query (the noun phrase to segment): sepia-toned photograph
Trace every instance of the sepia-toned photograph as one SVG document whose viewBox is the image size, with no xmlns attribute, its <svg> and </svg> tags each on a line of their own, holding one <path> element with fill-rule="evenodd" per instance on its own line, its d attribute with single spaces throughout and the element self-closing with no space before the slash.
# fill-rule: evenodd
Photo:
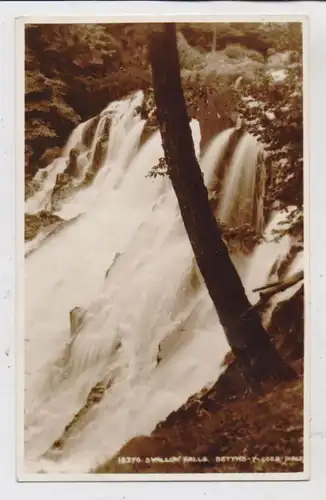
<svg viewBox="0 0 326 500">
<path fill-rule="evenodd" d="M 23 327 L 19 344 L 23 385 L 17 387 L 22 411 L 18 416 L 20 460 L 24 477 L 59 478 L 64 481 L 77 474 L 93 480 L 135 480 L 143 478 L 222 480 L 224 476 L 278 479 L 292 477 L 302 479 L 308 463 L 306 435 L 306 350 L 304 273 L 306 269 L 304 194 L 307 176 L 306 125 L 304 118 L 304 22 L 298 21 L 207 22 L 145 23 L 49 21 L 24 24 L 24 53 L 20 54 L 24 75 L 24 109 L 19 110 L 24 120 L 25 166 L 18 169 L 25 186 L 24 213 Z"/>
</svg>

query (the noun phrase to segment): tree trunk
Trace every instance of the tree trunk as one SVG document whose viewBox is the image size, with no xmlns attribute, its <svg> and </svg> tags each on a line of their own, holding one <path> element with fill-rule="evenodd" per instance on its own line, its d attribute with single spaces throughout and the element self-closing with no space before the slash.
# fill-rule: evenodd
<svg viewBox="0 0 326 500">
<path fill-rule="evenodd" d="M 214 24 L 212 30 L 213 30 L 213 34 L 212 49 L 212 53 L 215 53 L 216 52 L 217 36 L 217 28 L 216 24 Z"/>
<path fill-rule="evenodd" d="M 231 348 L 236 357 L 239 366 L 252 388 L 258 391 L 261 389 L 261 382 L 268 379 L 283 380 L 295 376 L 293 370 L 281 360 L 262 325 L 258 314 L 247 299 L 241 280 L 230 258 L 209 203 L 208 194 L 199 165 L 196 158 L 189 121 L 181 84 L 180 69 L 176 40 L 175 24 L 156 25 L 150 35 L 149 46 L 149 55 L 152 68 L 153 83 L 158 118 L 169 176 L 178 200 L 183 221 L 199 268 L 213 302 Z"/>
</svg>

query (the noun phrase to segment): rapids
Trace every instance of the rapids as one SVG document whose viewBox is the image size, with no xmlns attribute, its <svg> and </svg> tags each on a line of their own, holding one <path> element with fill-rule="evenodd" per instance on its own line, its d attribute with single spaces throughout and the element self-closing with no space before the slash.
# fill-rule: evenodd
<svg viewBox="0 0 326 500">
<path fill-rule="evenodd" d="M 163 155 L 160 133 L 156 132 L 139 148 L 145 122 L 138 113 L 144 94 L 138 92 L 124 100 L 112 103 L 102 112 L 90 146 L 81 148 L 84 161 L 80 166 L 73 191 L 60 201 L 56 214 L 69 223 L 48 237 L 39 238 L 32 243 L 33 251 L 25 259 L 25 466 L 27 472 L 64 472 L 85 473 L 114 454 L 133 436 L 150 433 L 158 423 L 179 407 L 194 393 L 213 384 L 221 373 L 221 363 L 228 350 L 227 342 L 206 289 L 196 271 L 191 247 L 182 223 L 176 198 L 167 177 L 148 177 L 148 173 Z M 258 207 L 264 192 L 255 193 L 258 158 L 261 150 L 254 138 L 246 133 L 239 142 L 226 170 L 218 216 L 226 224 L 231 221 L 252 222 L 254 211 L 257 228 L 264 228 L 263 211 Z M 288 251 L 290 243 L 286 238 L 278 245 L 270 242 L 271 229 L 277 224 L 280 215 L 276 214 L 266 231 L 267 238 L 250 257 L 233 256 L 251 301 L 257 300 L 251 289 L 266 283 L 272 265 L 278 255 Z M 81 146 L 87 121 L 74 130 L 60 158 L 38 174 L 39 189 L 26 202 L 26 213 L 35 214 L 50 207 L 57 175 L 65 171 L 70 150 Z M 226 130 L 213 139 L 206 151 L 200 152 L 200 124 L 193 119 L 191 127 L 196 150 L 207 186 L 234 129 Z M 92 183 L 79 188 L 87 172 L 91 168 L 97 142 L 104 136 L 108 146 L 100 168 Z M 81 326 L 73 336 L 70 331 L 69 314 L 77 306 L 84 313 Z M 100 386 L 102 391 L 95 404 L 86 404 L 94 386 Z M 162 347 L 162 360 L 157 364 L 158 346 Z M 195 273 L 197 277 L 195 285 L 191 277 Z M 109 132 L 104 124 L 109 120 Z"/>
</svg>

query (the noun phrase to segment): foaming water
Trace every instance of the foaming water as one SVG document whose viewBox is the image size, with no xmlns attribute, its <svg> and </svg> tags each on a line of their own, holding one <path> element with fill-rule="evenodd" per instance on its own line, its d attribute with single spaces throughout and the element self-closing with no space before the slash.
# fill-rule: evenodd
<svg viewBox="0 0 326 500">
<path fill-rule="evenodd" d="M 35 214 L 43 210 L 47 209 L 51 210 L 51 199 L 54 187 L 57 179 L 57 175 L 63 173 L 67 166 L 67 159 L 63 157 L 56 160 L 43 170 L 42 168 L 42 176 L 37 175 L 35 180 L 40 182 L 40 189 L 31 197 L 26 200 L 25 205 L 25 212 L 28 214 Z M 40 171 L 37 173 L 40 174 Z"/>
<path fill-rule="evenodd" d="M 82 138 L 85 127 L 90 123 L 91 119 L 78 125 L 72 132 L 62 152 L 63 157 L 68 157 L 69 155 L 70 150 L 75 147 L 82 142 Z"/>
<path fill-rule="evenodd" d="M 246 133 L 239 141 L 238 145 L 235 150 L 232 160 L 232 168 L 228 169 L 223 187 L 219 209 L 219 216 L 220 220 L 231 227 L 235 225 L 241 226 L 246 223 L 253 223 L 253 218 L 254 210 L 256 203 L 255 195 L 257 163 L 259 152 L 259 147 L 255 138 Z M 260 213 L 257 219 L 257 229 L 261 230 L 263 226 L 262 218 L 264 214 Z"/>
<path fill-rule="evenodd" d="M 25 456 L 27 471 L 86 472 L 112 455 L 133 436 L 150 433 L 158 423 L 179 407 L 195 392 L 214 383 L 221 372 L 220 364 L 229 348 L 211 300 L 194 263 L 193 253 L 181 219 L 176 197 L 166 176 L 148 177 L 148 173 L 163 155 L 160 133 L 156 132 L 139 148 L 139 143 L 144 124 L 136 111 L 142 100 L 142 93 L 108 106 L 102 116 L 111 116 L 107 156 L 94 181 L 87 187 L 63 202 L 59 214 L 66 219 L 81 215 L 28 256 L 25 268 L 25 345 Z M 238 183 L 244 182 L 240 194 L 250 195 L 255 174 L 253 143 L 244 137 L 236 148 L 226 176 L 221 205 L 231 219 L 238 208 L 236 203 L 227 211 L 225 197 L 231 194 L 239 198 Z M 259 277 L 265 279 L 278 249 L 267 241 L 258 248 L 253 258 L 260 272 L 253 273 L 254 263 L 245 264 L 235 255 L 234 259 L 250 297 Z M 200 160 L 206 184 L 210 181 L 205 171 L 213 173 L 232 133 L 231 129 L 222 133 Z M 70 333 L 70 311 L 77 307 L 84 313 L 79 331 Z M 96 405 L 85 407 L 90 393 L 99 383 L 104 390 Z M 196 152 L 199 158 L 200 128 L 197 121 L 192 121 L 191 126 Z M 157 365 L 157 356 L 162 345 L 163 360 Z"/>
<path fill-rule="evenodd" d="M 207 148 L 205 154 L 201 160 L 201 164 L 204 175 L 204 179 L 206 186 L 210 186 L 213 178 L 216 173 L 217 175 L 216 169 L 217 169 L 220 157 L 224 154 L 225 150 L 232 135 L 236 130 L 235 128 L 229 128 L 231 129 L 224 130 L 213 139 Z"/>
<path fill-rule="evenodd" d="M 70 136 L 63 150 L 62 156 L 40 171 L 35 175 L 34 179 L 39 185 L 38 190 L 25 203 L 25 212 L 29 214 L 36 214 L 43 210 L 51 210 L 51 200 L 57 180 L 58 175 L 64 173 L 68 167 L 70 151 L 74 149 L 80 152 L 77 162 L 78 171 L 73 181 L 73 186 L 77 187 L 83 183 L 87 173 L 94 169 L 94 162 L 99 140 L 108 142 L 107 154 L 100 160 L 101 174 L 99 181 L 113 170 L 113 166 L 118 164 L 113 176 L 117 176 L 136 152 L 145 122 L 135 110 L 142 104 L 143 94 L 140 90 L 125 100 L 112 102 L 104 109 L 100 116 L 89 149 L 83 142 L 83 133 L 92 120 L 79 124 Z M 81 213 L 85 207 L 83 203 L 77 209 L 76 201 L 85 200 L 85 191 L 87 190 L 86 200 L 90 192 L 85 185 L 80 196 L 71 196 L 66 200 L 62 200 L 60 209 L 55 212 L 64 218 L 71 217 Z M 72 201 L 73 212 L 69 212 L 67 207 Z"/>
<path fill-rule="evenodd" d="M 235 146 L 232 142 L 233 136 L 240 133 L 235 127 L 224 131 L 212 140 L 203 157 L 201 163 L 204 174 L 205 184 L 210 188 L 214 189 L 214 181 L 219 180 L 220 186 L 218 196 L 219 201 L 217 213 L 219 220 L 230 227 L 241 226 L 245 224 L 251 224 L 260 234 L 264 228 L 264 218 L 263 209 L 264 185 L 266 178 L 265 167 L 262 148 L 254 137 L 247 133 L 241 133 L 237 140 Z"/>
</svg>

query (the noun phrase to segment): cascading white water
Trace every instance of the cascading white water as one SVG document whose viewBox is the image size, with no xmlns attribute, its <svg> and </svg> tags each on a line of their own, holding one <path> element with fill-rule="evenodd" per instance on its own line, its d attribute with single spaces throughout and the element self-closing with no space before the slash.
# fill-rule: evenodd
<svg viewBox="0 0 326 500">
<path fill-rule="evenodd" d="M 51 199 L 52 193 L 56 183 L 57 175 L 64 172 L 67 166 L 67 160 L 64 156 L 60 158 L 55 160 L 47 167 L 41 170 L 36 174 L 35 179 L 37 181 L 40 183 L 40 188 L 36 191 L 34 195 L 26 200 L 25 205 L 25 212 L 28 214 L 35 214 L 39 212 L 44 209 L 51 208 Z"/>
<path fill-rule="evenodd" d="M 85 127 L 90 123 L 91 119 L 78 125 L 72 132 L 64 148 L 63 147 L 62 156 L 64 157 L 68 157 L 69 155 L 70 150 L 75 147 L 82 142 L 82 138 Z"/>
<path fill-rule="evenodd" d="M 189 276 L 194 271 L 192 250 L 181 219 L 175 195 L 167 177 L 148 178 L 147 174 L 163 155 L 160 134 L 156 131 L 136 153 L 144 124 L 135 111 L 142 99 L 142 94 L 138 93 L 131 98 L 109 106 L 102 114 L 112 113 L 108 153 L 104 164 L 91 185 L 63 202 L 59 214 L 68 220 L 77 213 L 81 216 L 41 246 L 26 259 L 25 310 L 26 323 L 25 348 L 25 454 L 27 471 L 86 472 L 112 455 L 132 436 L 150 433 L 160 421 L 182 405 L 192 394 L 215 382 L 221 372 L 220 364 L 229 348 L 207 291 L 201 280 L 195 286 Z M 235 150 L 235 163 L 231 162 L 225 185 L 225 197 L 238 185 L 243 163 L 247 164 L 247 146 L 241 142 Z M 271 255 L 261 250 L 258 275 L 240 268 L 250 298 L 251 291 L 269 272 Z M 210 151 L 200 160 L 204 175 L 216 165 L 232 131 L 221 133 L 215 155 Z M 67 426 L 85 405 L 90 392 L 99 382 L 105 389 L 101 400 L 78 417 L 67 431 Z M 77 306 L 86 312 L 81 328 L 72 339 L 68 313 Z M 198 121 L 191 122 L 196 151 L 199 157 L 200 130 Z M 246 189 L 251 192 L 255 172 L 253 166 L 247 176 Z M 162 361 L 157 365 L 156 359 L 160 344 L 164 345 Z M 60 438 L 61 446 L 52 446 Z"/>
<path fill-rule="evenodd" d="M 204 156 L 201 161 L 201 165 L 204 175 L 205 186 L 210 186 L 215 173 L 218 161 L 227 146 L 229 140 L 236 129 L 231 127 L 230 129 L 224 130 L 213 139 L 207 149 Z"/>
<path fill-rule="evenodd" d="M 259 234 L 263 229 L 264 225 L 263 208 L 261 202 L 263 198 L 263 187 L 264 182 L 259 182 L 259 179 L 264 180 L 264 163 L 258 161 L 262 156 L 262 148 L 254 137 L 247 133 L 241 135 L 238 140 L 232 157 L 231 164 L 226 164 L 221 160 L 228 148 L 232 135 L 237 133 L 237 128 L 232 128 L 224 131 L 212 140 L 201 163 L 204 174 L 205 184 L 210 188 L 214 183 L 214 179 L 222 180 L 222 186 L 221 193 L 219 193 L 220 201 L 218 209 L 218 219 L 230 227 L 252 224 Z"/>
<path fill-rule="evenodd" d="M 71 135 L 63 149 L 63 156 L 55 160 L 45 168 L 38 171 L 34 178 L 39 185 L 39 189 L 25 202 L 25 213 L 34 214 L 46 209 L 51 210 L 51 199 L 56 183 L 58 174 L 64 173 L 68 165 L 68 159 L 70 151 L 82 147 L 82 152 L 77 163 L 80 171 L 73 183 L 75 187 L 82 183 L 87 172 L 92 168 L 95 154 L 99 139 L 107 139 L 109 143 L 107 155 L 102 161 L 105 167 L 102 171 L 101 176 L 105 175 L 114 162 L 114 151 L 119 150 L 119 163 L 117 171 L 123 167 L 137 147 L 145 123 L 134 110 L 142 103 L 143 93 L 139 91 L 125 100 L 113 102 L 104 109 L 99 118 L 90 147 L 88 149 L 83 143 L 83 133 L 90 124 L 90 120 L 78 125 Z M 105 124 L 111 121 L 111 133 L 105 138 Z M 76 201 L 73 196 L 73 205 Z M 125 152 L 122 155 L 121 149 Z M 59 215 L 64 215 L 63 211 Z M 120 147 L 123 142 L 123 148 Z"/>
<path fill-rule="evenodd" d="M 235 221 L 240 226 L 245 223 L 252 221 L 252 215 L 254 212 L 256 179 L 257 159 L 259 152 L 259 147 L 256 140 L 247 133 L 240 139 L 232 159 L 232 168 L 227 172 L 225 181 L 221 195 L 221 203 L 219 209 L 219 217 L 222 222 L 229 224 Z M 235 214 L 235 207 L 237 209 Z"/>
</svg>

